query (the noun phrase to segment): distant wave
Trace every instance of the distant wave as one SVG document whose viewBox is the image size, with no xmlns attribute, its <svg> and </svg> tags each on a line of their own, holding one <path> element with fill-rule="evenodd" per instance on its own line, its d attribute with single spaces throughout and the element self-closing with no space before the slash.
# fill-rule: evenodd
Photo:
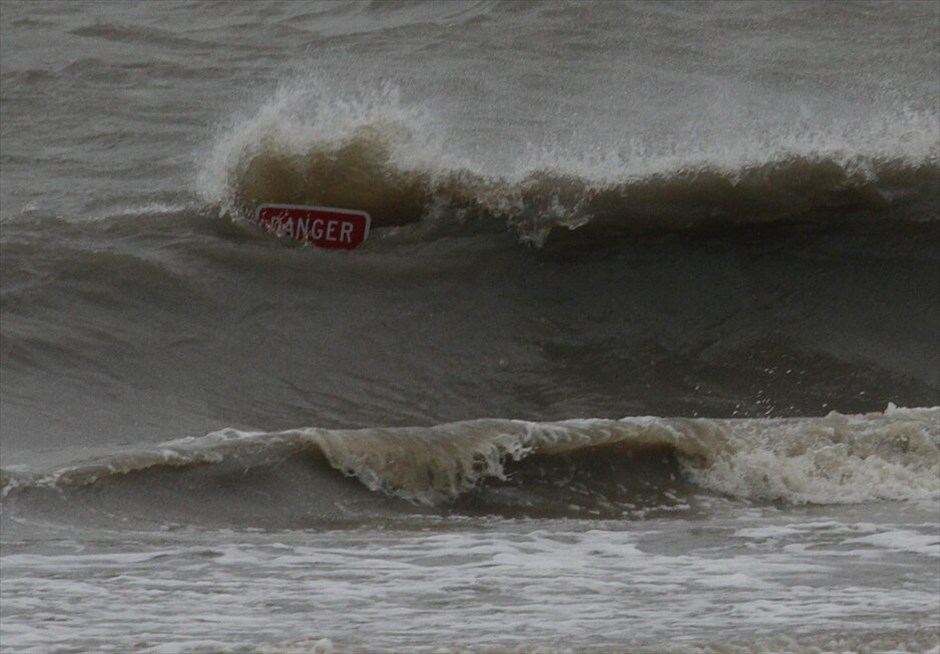
<svg viewBox="0 0 940 654">
<path fill-rule="evenodd" d="M 83 497 L 95 507 L 109 491 L 121 498 L 167 498 L 186 507 L 226 503 L 232 515 L 272 512 L 314 513 L 322 519 L 383 506 L 383 497 L 397 498 L 418 506 L 528 515 L 552 512 L 564 515 L 627 515 L 641 507 L 681 508 L 702 492 L 751 501 L 822 504 L 890 500 L 937 499 L 940 493 L 940 408 L 905 409 L 892 406 L 882 413 L 843 415 L 834 412 L 819 418 L 720 420 L 644 417 L 615 420 L 585 419 L 543 423 L 508 420 L 478 420 L 420 428 L 333 430 L 310 428 L 267 433 L 227 430 L 49 470 L 3 469 L 3 495 L 6 506 L 26 501 L 45 490 L 54 492 L 42 502 Z M 352 477 L 374 494 L 372 500 L 344 484 L 343 476 Z M 89 487 L 98 488 L 89 496 L 80 495 Z"/>
</svg>

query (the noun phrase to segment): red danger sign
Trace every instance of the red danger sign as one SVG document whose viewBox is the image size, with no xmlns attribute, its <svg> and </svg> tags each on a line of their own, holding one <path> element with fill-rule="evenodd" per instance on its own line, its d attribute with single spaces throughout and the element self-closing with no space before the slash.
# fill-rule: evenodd
<svg viewBox="0 0 940 654">
<path fill-rule="evenodd" d="M 255 214 L 255 221 L 268 231 L 277 235 L 312 244 L 320 248 L 341 249 L 354 249 L 367 238 L 370 226 L 370 215 L 363 211 L 335 208 L 317 207 L 298 205 L 267 204 L 257 207 Z"/>
</svg>

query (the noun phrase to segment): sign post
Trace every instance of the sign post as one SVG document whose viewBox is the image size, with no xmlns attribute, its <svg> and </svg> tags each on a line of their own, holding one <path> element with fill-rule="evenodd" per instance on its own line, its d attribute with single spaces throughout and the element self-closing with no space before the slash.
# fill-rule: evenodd
<svg viewBox="0 0 940 654">
<path fill-rule="evenodd" d="M 255 221 L 267 231 L 282 237 L 286 237 L 322 248 L 333 249 L 354 249 L 367 238 L 370 227 L 370 216 L 366 211 L 336 208 L 279 204 L 264 204 L 257 207 L 254 216 Z"/>
</svg>

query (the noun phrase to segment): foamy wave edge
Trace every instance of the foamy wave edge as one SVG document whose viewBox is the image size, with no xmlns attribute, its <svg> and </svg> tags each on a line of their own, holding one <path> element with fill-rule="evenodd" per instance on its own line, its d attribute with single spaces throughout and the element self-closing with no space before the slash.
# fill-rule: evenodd
<svg viewBox="0 0 940 654">
<path fill-rule="evenodd" d="M 227 429 L 201 436 L 171 441 L 147 450 L 133 451 L 41 472 L 14 466 L 3 469 L 1 498 L 21 488 L 91 485 L 103 478 L 161 467 L 184 467 L 223 462 L 227 457 L 286 447 L 289 451 L 320 450 L 332 467 L 358 480 L 368 488 L 423 505 L 447 504 L 488 479 L 507 479 L 512 473 L 511 464 L 535 453 L 552 456 L 600 446 L 629 449 L 667 446 L 674 450 L 687 478 L 708 492 L 753 501 L 778 501 L 800 504 L 856 503 L 879 500 L 908 501 L 940 499 L 940 408 L 900 408 L 890 405 L 884 412 L 855 415 L 833 413 L 816 418 L 730 419 L 628 417 L 620 420 L 582 419 L 540 423 L 515 420 L 474 420 L 427 427 L 342 430 L 305 428 L 275 432 L 249 432 Z"/>
<path fill-rule="evenodd" d="M 550 140 L 544 147 L 526 146 L 508 166 L 476 157 L 460 143 L 461 125 L 452 125 L 423 104 L 406 101 L 395 83 L 357 86 L 355 90 L 315 77 L 286 81 L 245 114 L 219 126 L 212 143 L 198 163 L 195 192 L 208 207 L 226 218 L 245 219 L 263 202 L 358 208 L 371 213 L 374 228 L 428 222 L 440 227 L 480 222 L 502 224 L 515 231 L 522 242 L 542 246 L 551 235 L 588 226 L 607 231 L 641 232 L 656 229 L 683 229 L 729 223 L 760 223 L 784 220 L 807 221 L 874 214 L 892 218 L 909 215 L 919 221 L 935 217 L 936 174 L 940 160 L 937 113 L 900 106 L 865 123 L 836 121 L 824 126 L 782 125 L 742 128 L 734 139 L 717 143 L 710 139 L 679 139 L 674 142 L 629 130 L 599 134 L 572 149 Z"/>
</svg>

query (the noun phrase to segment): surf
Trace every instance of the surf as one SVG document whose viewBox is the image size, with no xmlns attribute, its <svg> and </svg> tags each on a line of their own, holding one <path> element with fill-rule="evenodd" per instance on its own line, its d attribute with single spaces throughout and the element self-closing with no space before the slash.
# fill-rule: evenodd
<svg viewBox="0 0 940 654">
<path fill-rule="evenodd" d="M 877 220 L 937 221 L 936 198 L 940 192 L 940 144 L 935 136 L 935 117 L 899 108 L 897 115 L 882 114 L 880 128 L 867 127 L 879 137 L 857 141 L 855 123 L 806 130 L 782 128 L 758 135 L 742 132 L 733 143 L 713 144 L 692 137 L 687 143 L 649 141 L 641 136 L 605 135 L 605 146 L 588 140 L 567 152 L 560 142 L 529 146 L 517 154 L 511 167 L 475 160 L 460 149 L 459 126 L 450 126 L 428 107 L 404 100 L 396 86 L 385 83 L 347 96 L 322 80 L 285 83 L 253 113 L 238 118 L 222 129 L 202 163 L 196 189 L 202 199 L 233 220 L 245 220 L 263 203 L 345 207 L 369 212 L 377 228 L 432 222 L 473 229 L 482 225 L 508 230 L 523 242 L 537 246 L 572 235 L 599 240 L 659 231 L 788 223 L 820 224 Z"/>
<path fill-rule="evenodd" d="M 228 429 L 41 471 L 8 467 L 1 472 L 4 511 L 68 512 L 77 508 L 99 515 L 152 514 L 177 523 L 208 519 L 206 506 L 234 524 L 303 525 L 335 522 L 353 523 L 380 515 L 405 521 L 410 514 L 493 514 L 513 517 L 634 518 L 692 512 L 708 498 L 763 504 L 847 504 L 874 501 L 938 501 L 940 492 L 940 408 L 888 408 L 882 412 L 853 415 L 831 413 L 820 418 L 726 419 L 639 417 L 533 422 L 517 420 L 476 420 L 425 427 L 354 429 L 301 428 L 276 432 L 250 432 Z M 163 505 L 147 508 L 153 497 L 163 497 Z"/>
</svg>

